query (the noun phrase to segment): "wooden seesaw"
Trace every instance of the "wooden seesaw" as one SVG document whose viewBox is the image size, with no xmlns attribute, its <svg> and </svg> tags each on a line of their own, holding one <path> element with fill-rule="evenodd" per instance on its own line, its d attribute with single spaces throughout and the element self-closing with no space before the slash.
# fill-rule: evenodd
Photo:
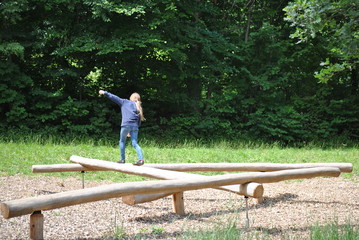
<svg viewBox="0 0 359 240">
<path fill-rule="evenodd" d="M 93 170 L 110 170 L 150 177 L 155 177 L 163 179 L 169 178 L 168 174 L 175 176 L 173 180 L 146 181 L 138 182 L 117 183 L 98 187 L 77 190 L 21 199 L 7 201 L 0 203 L 0 208 L 2 216 L 7 219 L 10 218 L 30 214 L 30 239 L 43 239 L 43 216 L 42 211 L 107 199 L 128 196 L 136 196 L 146 194 L 169 194 L 178 193 L 180 197 L 184 190 L 185 191 L 207 188 L 218 188 L 225 191 L 231 190 L 224 186 L 238 184 L 245 185 L 251 183 L 259 184 L 277 182 L 292 179 L 298 179 L 318 177 L 339 177 L 341 170 L 339 167 L 317 167 L 297 169 L 283 170 L 268 172 L 239 173 L 213 176 L 204 176 L 159 169 L 143 166 L 139 167 L 126 164 L 120 164 L 99 160 L 72 156 L 71 161 L 81 164 L 84 168 Z M 184 210 L 183 199 L 178 202 L 177 208 Z M 263 194 L 263 191 L 258 191 L 259 195 Z M 255 192 L 253 195 L 257 196 Z"/>
<path fill-rule="evenodd" d="M 70 161 L 80 164 L 84 166 L 99 170 L 110 170 L 147 177 L 166 180 L 181 179 L 191 178 L 192 179 L 206 178 L 207 176 L 167 170 L 148 167 L 135 168 L 130 164 L 125 165 L 94 159 L 90 159 L 77 156 L 71 156 Z M 173 195 L 174 207 L 175 212 L 180 215 L 184 215 L 183 192 L 179 193 L 158 193 L 154 194 L 132 195 L 122 197 L 124 203 L 131 205 L 147 202 L 165 197 L 169 195 Z M 264 190 L 262 184 L 251 182 L 239 185 L 235 185 L 215 187 L 217 189 L 222 190 L 257 199 L 262 198 Z"/>
<path fill-rule="evenodd" d="M 186 163 L 164 164 L 145 164 L 148 167 L 159 169 L 184 172 L 189 171 L 257 171 L 262 172 L 295 169 L 321 167 L 334 167 L 339 168 L 341 172 L 352 172 L 352 163 L 315 163 L 293 164 L 261 163 Z M 171 172 L 151 170 L 144 172 L 133 172 L 125 171 L 124 168 L 112 163 L 110 165 L 93 159 L 92 160 L 77 156 L 71 156 L 70 160 L 76 164 L 32 165 L 32 173 L 66 172 L 75 171 L 79 171 L 83 172 L 88 171 L 116 171 L 159 179 L 165 179 L 169 180 L 174 179 L 179 179 L 189 177 L 204 177 L 206 176 L 185 173 L 181 174 L 177 172 Z M 246 197 L 250 197 L 254 199 L 256 203 L 260 203 L 262 200 L 263 192 L 264 190 L 262 184 L 252 182 L 244 184 L 228 186 L 217 188 L 218 189 L 235 193 Z M 185 212 L 177 207 L 181 198 L 177 193 L 159 193 L 157 194 L 152 194 L 132 195 L 121 197 L 124 203 L 131 205 L 153 201 L 173 194 L 174 202 L 174 209 L 176 213 L 181 215 Z M 128 165 L 132 164 L 124 164 Z"/>
</svg>

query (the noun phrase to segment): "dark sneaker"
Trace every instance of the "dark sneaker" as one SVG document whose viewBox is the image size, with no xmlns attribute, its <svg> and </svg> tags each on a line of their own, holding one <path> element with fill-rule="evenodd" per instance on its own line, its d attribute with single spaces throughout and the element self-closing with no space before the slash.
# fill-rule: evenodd
<svg viewBox="0 0 359 240">
<path fill-rule="evenodd" d="M 144 164 L 144 160 L 138 160 L 137 162 L 133 163 L 133 165 L 140 166 Z"/>
<path fill-rule="evenodd" d="M 124 164 L 125 162 L 125 160 L 121 160 L 117 161 L 117 163 Z"/>
</svg>

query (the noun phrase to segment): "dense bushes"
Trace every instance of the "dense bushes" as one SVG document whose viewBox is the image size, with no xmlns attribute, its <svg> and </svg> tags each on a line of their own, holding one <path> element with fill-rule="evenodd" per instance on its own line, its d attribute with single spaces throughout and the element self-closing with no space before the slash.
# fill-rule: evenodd
<svg viewBox="0 0 359 240">
<path fill-rule="evenodd" d="M 287 144 L 337 138 L 355 141 L 359 139 L 358 75 L 356 38 L 352 36 L 356 28 L 343 9 L 357 9 L 356 5 L 341 1 L 330 8 L 321 5 L 323 11 L 338 11 L 338 19 L 329 19 L 332 15 L 315 16 L 333 24 L 324 25 L 330 28 L 318 28 L 323 35 L 319 34 L 305 37 L 301 44 L 290 38 L 291 33 L 297 31 L 294 37 L 303 36 L 286 21 L 284 9 L 290 1 L 238 1 L 234 2 L 202 1 L 137 1 L 133 3 L 113 1 L 44 1 L 21 0 L 0 2 L 1 27 L 0 32 L 0 124 L 2 133 L 10 130 L 43 134 L 64 134 L 88 136 L 117 136 L 120 122 L 118 107 L 107 100 L 101 99 L 97 93 L 99 89 L 104 89 L 126 98 L 135 91 L 141 94 L 147 121 L 143 123 L 141 133 L 153 139 L 213 139 L 274 141 Z M 336 41 L 332 34 L 335 30 L 334 21 L 339 21 L 341 29 L 347 29 L 348 33 L 340 36 L 351 46 L 349 52 L 343 44 L 336 48 Z M 288 20 L 294 24 L 302 24 L 300 12 L 296 12 L 296 0 L 287 10 Z M 315 1 L 310 1 L 302 7 L 310 12 Z M 325 80 L 318 84 L 318 75 L 325 76 Z M 327 69 L 331 74 L 324 74 L 323 69 Z M 338 64 L 345 67 L 334 70 Z"/>
</svg>

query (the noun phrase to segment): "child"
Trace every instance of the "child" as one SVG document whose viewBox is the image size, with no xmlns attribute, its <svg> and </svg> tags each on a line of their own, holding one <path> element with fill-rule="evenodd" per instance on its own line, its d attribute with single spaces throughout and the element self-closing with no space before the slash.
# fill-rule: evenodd
<svg viewBox="0 0 359 240">
<path fill-rule="evenodd" d="M 125 157 L 126 137 L 131 137 L 132 146 L 135 148 L 138 156 L 138 161 L 132 164 L 134 165 L 140 166 L 144 164 L 144 159 L 143 155 L 142 150 L 137 141 L 138 137 L 138 133 L 141 122 L 145 120 L 143 113 L 140 99 L 140 95 L 138 93 L 134 93 L 130 96 L 130 100 L 123 99 L 115 95 L 105 91 L 101 90 L 99 92 L 100 95 L 104 95 L 111 100 L 120 106 L 121 108 L 122 119 L 119 144 L 120 146 L 121 159 L 116 163 L 125 163 Z"/>
</svg>

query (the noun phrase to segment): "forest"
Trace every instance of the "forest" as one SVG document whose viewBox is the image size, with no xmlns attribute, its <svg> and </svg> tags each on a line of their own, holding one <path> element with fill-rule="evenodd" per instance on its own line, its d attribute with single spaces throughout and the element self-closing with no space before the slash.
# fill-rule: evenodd
<svg viewBox="0 0 359 240">
<path fill-rule="evenodd" d="M 359 2 L 350 0 L 233 0 L 229 1 L 209 0 L 142 0 L 132 1 L 110 0 L 9 0 L 0 2 L 0 135 L 11 132 L 51 135 L 69 134 L 95 137 L 118 136 L 121 117 L 118 106 L 98 95 L 98 90 L 103 89 L 126 99 L 134 92 L 140 93 L 146 121 L 141 124 L 140 136 L 159 140 L 184 139 L 261 141 L 280 142 L 285 144 L 338 139 L 345 141 L 359 141 L 359 96 L 358 92 L 359 44 Z"/>
</svg>

